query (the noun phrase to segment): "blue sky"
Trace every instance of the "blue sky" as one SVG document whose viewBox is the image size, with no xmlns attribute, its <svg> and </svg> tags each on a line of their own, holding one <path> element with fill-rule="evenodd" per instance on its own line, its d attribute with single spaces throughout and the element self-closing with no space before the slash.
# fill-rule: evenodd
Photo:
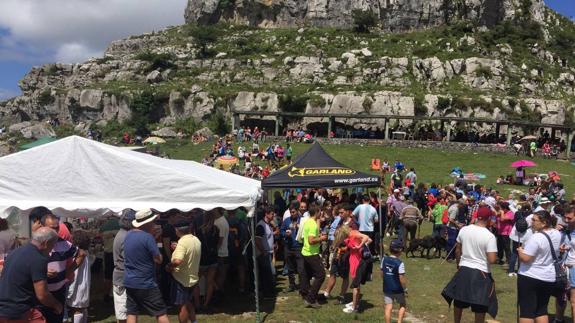
<svg viewBox="0 0 575 323">
<path fill-rule="evenodd" d="M 109 42 L 129 36 L 160 29 L 167 26 L 182 24 L 184 9 L 188 0 L 19 0 L 0 0 L 0 100 L 8 98 L 19 94 L 18 81 L 29 71 L 32 66 L 55 62 L 80 62 L 92 57 L 101 56 Z M 544 0 L 549 6 L 567 17 L 575 17 L 575 0 Z"/>
</svg>

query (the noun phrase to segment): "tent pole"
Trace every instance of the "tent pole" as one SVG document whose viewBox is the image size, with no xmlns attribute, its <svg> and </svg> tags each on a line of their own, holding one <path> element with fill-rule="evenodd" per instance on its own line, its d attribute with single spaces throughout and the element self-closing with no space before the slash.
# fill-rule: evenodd
<svg viewBox="0 0 575 323">
<path fill-rule="evenodd" d="M 256 255 L 255 234 L 256 228 L 256 224 L 257 216 L 255 210 L 256 206 L 254 204 L 254 213 L 251 218 L 251 235 L 252 253 L 254 280 L 254 290 L 256 310 L 256 323 L 261 323 L 260 317 L 259 298 L 259 282 L 258 267 Z"/>
<path fill-rule="evenodd" d="M 379 217 L 379 237 L 380 255 L 380 259 L 383 259 L 383 234 L 382 230 L 383 224 L 383 218 L 382 209 L 381 202 L 382 204 L 381 193 L 381 187 L 379 187 L 378 190 L 378 195 L 379 201 L 378 205 Z"/>
</svg>

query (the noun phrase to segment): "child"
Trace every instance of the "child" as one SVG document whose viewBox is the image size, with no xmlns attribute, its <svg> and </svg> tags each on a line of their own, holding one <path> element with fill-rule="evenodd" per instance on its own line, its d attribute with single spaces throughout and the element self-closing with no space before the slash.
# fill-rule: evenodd
<svg viewBox="0 0 575 323">
<path fill-rule="evenodd" d="M 407 290 L 406 285 L 407 281 L 405 277 L 405 270 L 404 263 L 399 258 L 403 248 L 403 243 L 399 240 L 395 240 L 391 242 L 390 248 L 391 256 L 385 256 L 381 263 L 381 268 L 383 276 L 385 309 L 385 323 L 391 323 L 391 317 L 394 301 L 399 303 L 400 306 L 398 314 L 398 323 L 402 322 L 406 309 L 406 305 L 405 294 Z"/>
<path fill-rule="evenodd" d="M 70 309 L 69 313 L 73 323 L 88 323 L 88 314 L 87 310 L 90 304 L 90 283 L 91 277 L 89 257 L 88 252 L 90 245 L 90 239 L 86 231 L 76 231 L 73 236 L 74 244 L 79 248 L 85 251 L 86 255 L 84 260 L 75 271 L 75 278 L 69 286 L 66 304 Z"/>
</svg>

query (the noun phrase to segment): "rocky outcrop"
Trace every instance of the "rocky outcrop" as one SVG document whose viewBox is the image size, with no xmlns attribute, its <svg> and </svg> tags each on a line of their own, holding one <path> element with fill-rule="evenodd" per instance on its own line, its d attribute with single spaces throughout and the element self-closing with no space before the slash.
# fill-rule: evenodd
<svg viewBox="0 0 575 323">
<path fill-rule="evenodd" d="M 348 27 L 353 24 L 352 11 L 357 10 L 373 12 L 380 21 L 382 29 L 390 31 L 402 31 L 425 28 L 442 25 L 460 20 L 472 21 L 485 26 L 491 26 L 505 19 L 511 18 L 519 14 L 526 14 L 521 12 L 523 0 L 467 0 L 455 1 L 433 0 L 278 0 L 237 0 L 233 1 L 209 0 L 189 0 L 185 15 L 186 23 L 194 23 L 207 24 L 225 21 L 263 27 L 290 27 L 307 25 L 314 26 Z M 531 0 L 529 15 L 539 22 L 544 20 L 544 5 L 543 0 Z"/>
</svg>

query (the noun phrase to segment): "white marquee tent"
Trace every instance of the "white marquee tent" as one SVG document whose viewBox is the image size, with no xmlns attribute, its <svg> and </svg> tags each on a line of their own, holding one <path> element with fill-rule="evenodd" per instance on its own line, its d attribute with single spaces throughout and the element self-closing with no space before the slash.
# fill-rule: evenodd
<svg viewBox="0 0 575 323">
<path fill-rule="evenodd" d="M 258 181 L 222 171 L 191 161 L 165 159 L 101 143 L 76 136 L 73 136 L 0 158 L 0 218 L 16 218 L 19 222 L 21 234 L 27 235 L 28 222 L 27 211 L 37 206 L 44 206 L 54 211 L 57 215 L 69 217 L 78 216 L 96 217 L 119 212 L 127 208 L 138 210 L 144 208 L 152 208 L 162 212 L 175 208 L 186 211 L 196 208 L 208 210 L 218 207 L 227 209 L 246 208 L 250 217 L 254 214 L 256 204 L 262 195 L 261 185 Z M 258 277 L 255 255 L 255 238 L 252 233 L 251 240 L 255 280 L 255 298 L 257 317 L 259 322 Z M 251 227 L 254 231 L 255 220 L 251 218 Z"/>
<path fill-rule="evenodd" d="M 186 211 L 196 208 L 208 210 L 218 207 L 229 209 L 244 207 L 251 211 L 261 195 L 260 182 L 215 169 L 193 161 L 171 160 L 131 151 L 76 136 L 72 136 L 60 140 L 0 158 L 0 216 L 5 218 L 17 210 L 28 210 L 37 206 L 45 206 L 64 216 L 99 216 L 113 212 L 118 213 L 127 208 L 138 210 L 144 208 L 153 208 L 162 212 L 174 208 Z"/>
</svg>

